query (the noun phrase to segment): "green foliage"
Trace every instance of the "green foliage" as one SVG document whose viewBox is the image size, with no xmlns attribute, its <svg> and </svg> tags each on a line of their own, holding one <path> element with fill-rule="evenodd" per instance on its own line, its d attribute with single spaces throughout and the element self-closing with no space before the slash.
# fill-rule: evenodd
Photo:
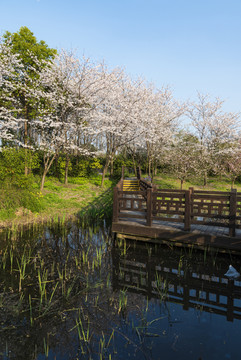
<svg viewBox="0 0 241 360">
<path fill-rule="evenodd" d="M 38 155 L 30 150 L 11 148 L 4 148 L 0 154 L 0 186 L 1 182 L 5 182 L 5 187 L 8 181 L 11 186 L 15 186 L 19 188 L 25 188 L 29 185 L 28 180 L 24 175 L 24 171 L 25 165 L 30 169 L 35 169 L 39 167 L 39 162 Z"/>
<path fill-rule="evenodd" d="M 3 39 L 8 42 L 12 45 L 13 52 L 19 54 L 22 60 L 26 67 L 30 65 L 35 65 L 32 58 L 30 54 L 31 53 L 39 60 L 52 60 L 57 53 L 56 49 L 49 48 L 47 44 L 42 40 L 38 42 L 36 38 L 32 32 L 25 26 L 22 26 L 18 32 L 12 33 L 8 31 L 3 35 Z"/>
<path fill-rule="evenodd" d="M 15 69 L 18 78 L 24 86 L 19 86 L 17 90 L 13 91 L 11 95 L 18 104 L 19 108 L 17 113 L 13 111 L 11 102 L 9 103 L 5 103 L 5 107 L 12 110 L 15 117 L 20 115 L 25 118 L 28 122 L 37 116 L 36 110 L 39 110 L 39 106 L 37 106 L 37 102 L 43 101 L 41 99 L 33 97 L 26 96 L 25 85 L 30 89 L 35 88 L 35 81 L 39 76 L 36 71 L 44 68 L 48 62 L 52 60 L 58 52 L 55 49 L 49 48 L 47 44 L 43 41 L 38 42 L 36 38 L 30 30 L 26 27 L 21 27 L 19 31 L 15 33 L 12 33 L 8 31 L 3 35 L 3 40 L 12 47 L 9 47 L 14 54 L 18 54 L 25 71 Z M 30 136 L 30 139 L 24 132 L 24 144 L 34 143 Z M 9 80 L 12 82 L 15 80 L 11 79 Z M 30 76 L 32 80 L 28 80 Z M 28 128 L 28 123 L 26 125 Z"/>
<path fill-rule="evenodd" d="M 31 182 L 29 180 L 25 182 L 26 187 L 20 190 L 15 187 L 9 187 L 5 186 L 5 188 L 0 189 L 0 219 L 3 220 L 6 218 L 13 217 L 18 209 L 22 209 L 19 215 L 26 215 L 30 212 L 39 212 L 43 208 L 41 200 L 42 194 L 38 192 L 31 189 Z M 28 182 L 28 187 L 27 185 Z"/>
<path fill-rule="evenodd" d="M 95 157 L 88 158 L 84 157 L 77 157 L 79 158 L 74 158 L 72 159 L 71 168 L 69 168 L 69 175 L 73 177 L 83 177 L 87 176 L 88 177 L 92 175 L 96 172 L 97 169 L 101 169 L 102 167 L 100 159 L 99 159 Z"/>
<path fill-rule="evenodd" d="M 79 185 L 81 186 L 77 188 L 78 191 L 83 190 L 83 188 L 89 188 L 90 185 L 99 186 L 101 186 L 101 179 L 102 179 L 100 175 L 96 174 L 97 175 L 92 175 L 89 177 L 69 177 L 69 184 L 74 184 Z M 108 179 L 106 179 L 105 182 L 105 187 L 108 188 L 112 186 L 112 181 Z"/>
<path fill-rule="evenodd" d="M 122 173 L 122 166 L 125 166 L 125 176 L 128 176 L 128 169 L 133 169 L 133 164 L 132 160 L 125 157 L 124 155 L 120 154 L 115 158 L 113 167 L 114 171 L 114 177 L 116 178 L 120 178 Z"/>
<path fill-rule="evenodd" d="M 39 165 L 38 156 L 30 151 L 25 152 L 25 149 L 5 148 L 0 154 L 0 218 L 2 220 L 13 217 L 17 209 L 22 208 L 26 213 L 26 209 L 32 212 L 37 212 L 42 209 L 41 200 L 41 195 L 35 188 L 34 176 L 30 175 L 26 177 L 24 174 L 24 168 L 26 163 L 29 168 L 36 169 Z"/>
</svg>

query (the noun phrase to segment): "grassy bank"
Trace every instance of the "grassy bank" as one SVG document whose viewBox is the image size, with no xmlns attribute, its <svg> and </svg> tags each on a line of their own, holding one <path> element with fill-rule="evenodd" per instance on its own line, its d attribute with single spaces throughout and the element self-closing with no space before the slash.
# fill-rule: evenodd
<svg viewBox="0 0 241 360">
<path fill-rule="evenodd" d="M 203 190 L 203 189 L 207 190 L 226 191 L 230 191 L 231 187 L 231 181 L 227 178 L 223 177 L 221 180 L 219 177 L 210 177 L 206 186 L 203 186 L 202 179 L 188 179 L 190 180 L 184 182 L 183 187 L 183 189 L 188 189 L 189 187 L 193 187 L 197 190 Z M 168 174 L 160 174 L 162 175 L 157 175 L 154 179 L 154 183 L 160 188 L 180 189 L 180 180 L 173 176 Z M 234 185 L 234 188 L 238 190 L 236 191 L 241 191 L 241 183 L 237 181 Z"/>
<path fill-rule="evenodd" d="M 112 195 L 111 189 L 113 185 L 111 181 L 107 179 L 103 188 L 100 187 L 101 180 L 101 176 L 95 176 L 91 178 L 69 178 L 69 185 L 65 185 L 55 178 L 47 178 L 43 193 L 39 193 L 37 181 L 32 183 L 31 188 L 15 189 L 5 187 L 0 190 L 0 198 L 1 202 L 0 211 L 0 227 L 6 227 L 12 224 L 23 224 L 41 221 L 45 221 L 51 218 L 57 219 L 60 217 L 65 219 L 79 215 L 84 216 L 87 211 L 91 211 L 94 216 L 94 208 L 100 208 Z"/>
<path fill-rule="evenodd" d="M 57 179 L 52 177 L 47 178 L 43 193 L 39 193 L 39 180 L 36 176 L 30 183 L 21 183 L 14 187 L 7 183 L 2 185 L 0 189 L 0 228 L 24 224 L 49 221 L 51 219 L 57 220 L 60 218 L 63 220 L 71 218 L 80 217 L 86 222 L 100 220 L 107 216 L 111 217 L 112 207 L 112 188 L 115 183 L 107 179 L 103 188 L 100 187 L 101 183 L 101 176 L 97 175 L 87 178 L 83 177 L 75 178 L 70 177 L 68 185 L 65 185 Z M 231 187 L 230 179 L 211 177 L 207 186 L 203 186 L 201 180 L 195 179 L 184 182 L 183 189 L 189 188 L 224 191 L 229 191 Z M 180 189 L 180 180 L 169 174 L 162 174 L 155 177 L 154 183 L 160 188 Z M 234 187 L 241 192 L 241 185 L 238 181 Z"/>
</svg>

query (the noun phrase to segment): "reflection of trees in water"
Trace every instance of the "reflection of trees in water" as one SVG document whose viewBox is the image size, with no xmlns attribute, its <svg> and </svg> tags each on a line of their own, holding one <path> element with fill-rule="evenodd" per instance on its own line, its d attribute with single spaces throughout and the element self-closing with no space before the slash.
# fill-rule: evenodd
<svg viewBox="0 0 241 360">
<path fill-rule="evenodd" d="M 50 228 L 41 229 L 37 227 L 21 234 L 13 242 L 9 235 L 5 241 L 5 248 L 2 240 L 0 286 L 1 299 L 0 316 L 1 328 L 0 345 L 2 354 L 8 349 L 10 358 L 21 359 L 35 359 L 40 352 L 44 353 L 44 342 L 46 352 L 48 348 L 55 353 L 67 354 L 74 359 L 81 352 L 78 334 L 78 327 L 83 326 L 83 334 L 87 334 L 89 328 L 90 342 L 82 341 L 86 352 L 99 351 L 99 339 L 103 332 L 107 337 L 111 335 L 111 329 L 110 322 L 119 323 L 118 304 L 118 297 L 112 294 L 110 274 L 111 274 L 111 259 L 109 251 L 108 230 L 103 228 L 91 229 L 81 229 L 73 224 L 68 227 Z M 19 286 L 20 271 L 24 272 L 20 290 Z"/>
</svg>

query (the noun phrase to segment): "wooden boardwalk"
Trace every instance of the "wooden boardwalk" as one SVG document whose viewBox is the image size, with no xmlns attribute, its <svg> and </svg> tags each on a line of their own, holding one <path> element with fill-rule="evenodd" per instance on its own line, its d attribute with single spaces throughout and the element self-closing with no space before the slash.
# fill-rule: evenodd
<svg viewBox="0 0 241 360">
<path fill-rule="evenodd" d="M 123 184 L 126 180 L 122 178 L 114 190 L 112 231 L 119 237 L 161 243 L 171 243 L 178 246 L 190 246 L 202 248 L 209 247 L 219 248 L 220 250 L 241 253 L 241 194 L 233 190 L 229 192 L 222 192 L 194 191 L 194 189 L 182 190 L 158 189 L 140 177 L 132 180 L 139 180 L 139 186 L 138 190 L 123 190 Z"/>
</svg>

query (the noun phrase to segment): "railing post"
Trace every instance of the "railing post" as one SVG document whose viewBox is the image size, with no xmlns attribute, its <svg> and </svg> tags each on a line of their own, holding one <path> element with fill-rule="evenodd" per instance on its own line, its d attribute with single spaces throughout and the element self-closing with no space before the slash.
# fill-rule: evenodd
<svg viewBox="0 0 241 360">
<path fill-rule="evenodd" d="M 234 287 L 234 280 L 229 278 L 227 287 L 228 291 L 227 302 L 227 321 L 233 321 L 234 314 L 234 301 L 233 297 Z"/>
<path fill-rule="evenodd" d="M 137 179 L 140 180 L 141 178 L 141 169 L 138 165 L 137 170 Z"/>
<path fill-rule="evenodd" d="M 146 202 L 147 206 L 147 214 L 146 225 L 148 226 L 152 226 L 152 188 L 148 188 L 147 191 L 147 198 Z"/>
<path fill-rule="evenodd" d="M 122 166 L 122 172 L 121 179 L 124 179 L 125 167 L 126 166 Z"/>
<path fill-rule="evenodd" d="M 190 223 L 191 225 L 194 217 L 192 215 L 191 217 L 191 213 L 193 213 L 192 202 L 192 195 L 194 195 L 194 187 L 189 187 L 190 194 Z"/>
<path fill-rule="evenodd" d="M 113 222 L 118 222 L 119 212 L 119 208 L 118 191 L 118 187 L 116 187 L 118 186 L 114 187 L 113 192 Z"/>
<path fill-rule="evenodd" d="M 191 191 L 189 190 L 185 190 L 185 207 L 184 224 L 184 230 L 186 231 L 190 231 L 191 217 Z"/>
<path fill-rule="evenodd" d="M 235 231 L 236 219 L 237 201 L 237 189 L 231 189 L 230 196 L 229 213 L 229 236 L 231 237 L 235 237 Z"/>
</svg>

